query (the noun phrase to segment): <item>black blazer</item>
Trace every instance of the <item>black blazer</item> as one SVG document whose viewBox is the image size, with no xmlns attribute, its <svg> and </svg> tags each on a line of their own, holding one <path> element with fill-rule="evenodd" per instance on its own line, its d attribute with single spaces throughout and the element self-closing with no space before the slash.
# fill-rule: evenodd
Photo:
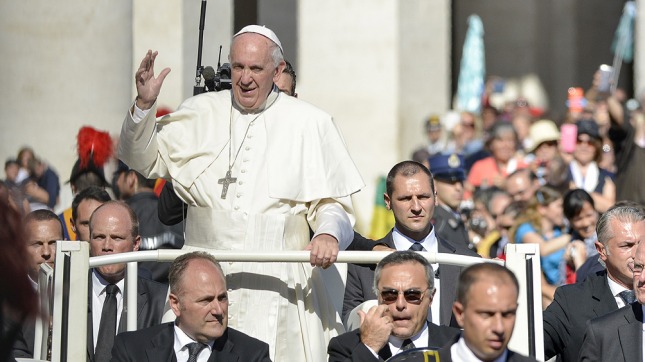
<svg viewBox="0 0 645 362">
<path fill-rule="evenodd" d="M 174 350 L 174 323 L 170 322 L 149 328 L 131 332 L 125 332 L 117 335 L 112 352 L 112 362 L 122 362 L 126 361 L 139 362 L 177 362 Z M 217 339 L 213 347 L 213 351 L 208 361 L 237 362 L 270 362 L 268 344 L 228 327 L 223 336 Z"/>
<path fill-rule="evenodd" d="M 138 308 L 137 321 L 137 329 L 142 329 L 160 324 L 163 316 L 168 292 L 168 286 L 148 279 L 138 278 L 138 289 L 137 304 Z M 92 308 L 92 303 L 91 274 L 90 277 L 90 286 L 88 294 L 89 301 L 88 306 L 87 335 L 87 361 L 94 361 L 93 327 Z M 127 317 L 126 308 L 123 308 L 118 328 L 119 333 L 126 331 L 126 323 Z"/>
<path fill-rule="evenodd" d="M 349 312 L 360 304 L 368 300 L 377 298 L 373 290 L 375 264 L 348 264 L 346 286 L 343 304 L 343 321 Z M 451 321 L 452 311 L 452 305 L 456 297 L 456 287 L 459 275 L 462 269 L 458 266 L 444 264 L 440 266 L 439 270 L 441 290 L 439 303 L 441 323 L 443 325 L 451 325 L 457 327 L 453 318 Z M 438 237 L 438 253 L 449 253 L 462 255 L 479 257 L 480 256 L 465 246 L 467 245 L 457 245 L 449 243 Z M 396 249 L 393 239 L 392 230 L 384 237 L 376 242 L 384 244 L 391 248 Z M 433 305 L 437 307 L 437 301 L 433 301 Z"/>
<path fill-rule="evenodd" d="M 642 351 L 643 347 L 642 340 L 643 315 L 642 310 L 642 305 L 636 302 L 590 322 L 584 336 L 579 358 L 580 361 L 614 361 L 637 362 L 643 361 Z"/>
<path fill-rule="evenodd" d="M 559 287 L 556 290 L 553 302 L 547 308 L 543 314 L 545 360 L 554 356 L 560 354 L 559 361 L 577 361 L 587 322 L 592 319 L 602 316 L 618 309 L 616 302 L 608 284 L 606 271 L 601 271 L 594 275 L 587 277 L 583 282 Z"/>
<path fill-rule="evenodd" d="M 375 358 L 370 350 L 360 341 L 360 329 L 356 329 L 332 338 L 328 346 L 329 362 L 344 361 L 352 361 L 356 362 L 369 361 L 383 361 L 391 357 L 391 353 L 388 343 L 378 352 L 379 358 Z M 431 347 L 439 348 L 454 341 L 460 334 L 459 329 L 445 326 L 439 326 L 432 323 L 428 323 L 428 346 Z"/>
</svg>

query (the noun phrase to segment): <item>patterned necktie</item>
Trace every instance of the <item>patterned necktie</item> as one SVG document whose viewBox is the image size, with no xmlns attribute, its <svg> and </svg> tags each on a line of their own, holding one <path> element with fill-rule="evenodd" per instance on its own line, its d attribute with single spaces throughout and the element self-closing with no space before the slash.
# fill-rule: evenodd
<svg viewBox="0 0 645 362">
<path fill-rule="evenodd" d="M 117 286 L 113 284 L 106 285 L 106 297 L 104 302 L 99 326 L 99 330 L 95 352 L 95 362 L 107 362 L 111 360 L 111 352 L 116 332 L 117 316 L 117 301 L 116 296 L 119 290 Z"/>
<path fill-rule="evenodd" d="M 411 339 L 406 339 L 405 341 L 404 339 L 401 349 L 401 351 L 404 351 L 415 348 L 415 346 Z"/>
<path fill-rule="evenodd" d="M 632 303 L 636 301 L 635 295 L 634 291 L 630 290 L 626 290 L 619 293 L 620 297 L 622 298 L 626 305 L 630 305 Z"/>
<path fill-rule="evenodd" d="M 187 346 L 189 352 L 189 356 L 187 362 L 197 362 L 197 358 L 199 354 L 199 353 L 207 346 L 201 343 L 194 342 L 186 345 L 186 348 Z"/>
<path fill-rule="evenodd" d="M 409 250 L 416 251 L 423 251 L 424 249 L 420 242 L 416 242 L 412 244 L 412 245 L 409 249 Z"/>
</svg>

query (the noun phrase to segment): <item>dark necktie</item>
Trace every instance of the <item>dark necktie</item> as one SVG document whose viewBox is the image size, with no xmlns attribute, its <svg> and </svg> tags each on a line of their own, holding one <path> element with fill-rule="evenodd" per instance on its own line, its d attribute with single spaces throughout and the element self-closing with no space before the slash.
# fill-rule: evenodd
<svg viewBox="0 0 645 362">
<path fill-rule="evenodd" d="M 187 346 L 189 352 L 189 356 L 187 362 L 197 362 L 197 358 L 202 349 L 206 347 L 207 346 L 201 343 L 194 342 L 186 345 L 186 348 Z"/>
<path fill-rule="evenodd" d="M 412 244 L 412 245 L 409 249 L 409 250 L 416 251 L 422 251 L 424 250 L 422 244 L 418 242 L 416 242 Z"/>
<path fill-rule="evenodd" d="M 116 296 L 119 290 L 117 286 L 113 284 L 106 285 L 106 297 L 104 302 L 99 326 L 99 330 L 95 352 L 95 362 L 107 362 L 111 360 L 111 352 L 116 332 L 117 316 L 117 301 Z"/>
<path fill-rule="evenodd" d="M 405 341 L 404 339 L 401 349 L 401 351 L 404 351 L 415 348 L 415 346 L 411 339 L 406 339 Z"/>
<path fill-rule="evenodd" d="M 626 305 L 630 305 L 632 303 L 636 301 L 635 295 L 634 291 L 630 290 L 626 290 L 619 293 L 620 297 L 622 298 Z"/>
</svg>

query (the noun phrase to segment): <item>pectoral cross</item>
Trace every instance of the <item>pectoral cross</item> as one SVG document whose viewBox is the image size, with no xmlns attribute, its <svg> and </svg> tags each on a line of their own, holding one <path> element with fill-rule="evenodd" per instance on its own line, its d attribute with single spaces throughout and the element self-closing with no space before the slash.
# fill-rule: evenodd
<svg viewBox="0 0 645 362">
<path fill-rule="evenodd" d="M 222 199 L 226 199 L 226 197 L 229 185 L 236 182 L 237 178 L 231 177 L 231 170 L 228 170 L 225 177 L 218 180 L 218 184 L 222 184 L 223 186 L 221 196 Z"/>
</svg>

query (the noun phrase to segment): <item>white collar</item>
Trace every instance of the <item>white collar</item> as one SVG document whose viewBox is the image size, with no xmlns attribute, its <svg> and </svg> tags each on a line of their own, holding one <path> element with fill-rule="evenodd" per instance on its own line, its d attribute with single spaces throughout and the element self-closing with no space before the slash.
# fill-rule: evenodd
<svg viewBox="0 0 645 362">
<path fill-rule="evenodd" d="M 174 343 L 174 350 L 176 355 L 180 351 L 188 344 L 197 342 L 190 337 L 175 323 L 173 323 L 174 327 L 174 336 L 175 334 Z M 209 341 L 206 345 L 211 352 L 215 341 Z"/>
<path fill-rule="evenodd" d="M 434 226 L 428 235 L 422 240 L 415 240 L 406 236 L 399 231 L 395 225 L 392 235 L 395 246 L 397 250 L 408 250 L 415 242 L 419 242 L 423 246 L 426 251 L 431 252 L 438 253 L 438 244 L 436 236 Z"/>
<path fill-rule="evenodd" d="M 98 297 L 105 293 L 106 285 L 112 284 L 107 281 L 94 269 L 92 273 L 92 289 L 94 294 Z M 116 295 L 122 297 L 125 286 L 125 281 L 126 280 L 122 279 L 116 283 L 116 284 L 119 289 L 119 293 Z"/>
<path fill-rule="evenodd" d="M 450 349 L 451 353 L 451 359 L 455 361 L 466 362 L 482 362 L 468 347 L 464 339 L 462 334 L 458 342 L 452 345 Z M 505 351 L 493 362 L 502 362 L 506 361 L 508 353 L 508 349 L 503 350 Z"/>
<path fill-rule="evenodd" d="M 410 338 L 414 344 L 415 348 L 424 348 L 428 347 L 428 342 L 429 338 L 428 331 L 428 324 L 424 322 L 422 330 Z M 392 355 L 398 354 L 402 346 L 404 339 L 390 335 L 388 339 L 389 345 Z"/>
</svg>

